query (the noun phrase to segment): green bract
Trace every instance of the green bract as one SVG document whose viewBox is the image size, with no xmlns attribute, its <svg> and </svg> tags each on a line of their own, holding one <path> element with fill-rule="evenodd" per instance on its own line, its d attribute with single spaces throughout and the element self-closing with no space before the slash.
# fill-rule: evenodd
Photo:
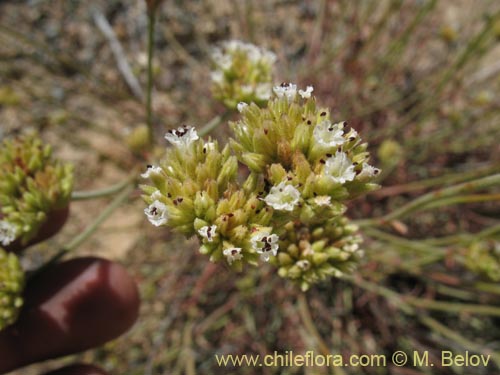
<svg viewBox="0 0 500 375">
<path fill-rule="evenodd" d="M 46 220 L 50 213 L 68 206 L 71 195 L 73 183 L 72 165 L 64 164 L 52 157 L 51 146 L 43 144 L 39 137 L 34 134 L 30 134 L 11 139 L 6 139 L 0 146 L 0 194 L 0 243 L 5 246 L 19 238 L 22 244 L 26 244 L 37 235 L 40 227 Z"/>
<path fill-rule="evenodd" d="M 235 109 L 240 102 L 254 102 L 260 105 L 264 104 L 270 98 L 272 89 L 272 70 L 276 57 L 273 53 L 251 44 L 235 40 L 223 43 L 221 48 L 216 48 L 212 54 L 214 69 L 211 74 L 212 82 L 212 91 L 215 98 L 223 102 L 228 108 Z"/>
<path fill-rule="evenodd" d="M 13 323 L 16 321 L 19 311 L 23 303 L 22 296 L 24 285 L 24 273 L 20 265 L 18 258 L 12 253 L 7 253 L 4 249 L 0 248 L 0 330 Z"/>
<path fill-rule="evenodd" d="M 149 179 L 153 184 L 142 186 L 147 207 L 144 212 L 154 226 L 168 226 L 188 236 L 197 235 L 200 241 L 200 252 L 209 255 L 212 261 L 224 261 L 234 269 L 240 270 L 245 262 L 256 266 L 259 261 L 269 262 L 278 267 L 279 275 L 292 279 L 305 291 L 312 284 L 331 276 L 337 277 L 352 270 L 362 255 L 359 245 L 362 238 L 354 233 L 358 230 L 344 216 L 346 201 L 378 187 L 373 181 L 380 171 L 368 164 L 367 143 L 362 143 L 355 129 L 347 130 L 345 122 L 332 123 L 327 108 L 317 108 L 312 86 L 300 91 L 293 84 L 283 84 L 274 88 L 275 96 L 264 109 L 255 104 L 240 103 L 241 120 L 230 124 L 235 136 L 221 151 L 216 141 L 205 142 L 199 138 L 194 128 L 185 126 L 169 132 L 165 137 L 174 146 L 167 149 L 165 157 L 158 167 L 150 165 L 142 177 Z M 238 173 L 238 160 L 247 167 L 246 177 Z"/>
</svg>

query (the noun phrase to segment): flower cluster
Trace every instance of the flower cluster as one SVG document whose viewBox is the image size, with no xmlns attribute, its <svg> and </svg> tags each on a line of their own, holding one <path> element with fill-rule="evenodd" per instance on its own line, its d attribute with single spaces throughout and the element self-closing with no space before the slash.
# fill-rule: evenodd
<svg viewBox="0 0 500 375">
<path fill-rule="evenodd" d="M 67 209 L 71 195 L 73 182 L 72 166 L 61 163 L 53 158 L 51 147 L 43 144 L 41 140 L 34 134 L 29 134 L 10 140 L 6 138 L 0 146 L 0 198 L 0 244 L 5 247 L 18 240 L 23 245 L 29 243 L 38 233 L 41 227 L 52 213 Z"/>
<path fill-rule="evenodd" d="M 328 277 L 340 277 L 345 273 L 351 272 L 364 254 L 359 245 L 362 241 L 361 237 L 356 234 L 357 227 L 349 222 L 346 217 L 340 216 L 321 224 L 311 225 L 306 225 L 300 222 L 290 222 L 285 225 L 280 244 L 280 251 L 277 257 L 271 262 L 278 267 L 278 275 L 291 279 L 298 284 L 303 291 L 307 290 L 311 285 Z"/>
<path fill-rule="evenodd" d="M 13 253 L 9 253 L 0 247 L 0 331 L 10 324 L 14 323 L 17 318 L 20 309 L 23 304 L 22 294 L 24 287 L 24 273 L 21 267 L 18 259 Z"/>
<path fill-rule="evenodd" d="M 220 48 L 215 48 L 212 54 L 214 69 L 211 74 L 212 84 L 212 90 L 215 98 L 221 101 L 229 108 L 233 109 L 237 108 L 241 110 L 243 103 L 254 102 L 262 106 L 271 97 L 272 91 L 272 69 L 276 58 L 275 54 L 254 45 L 236 40 L 223 43 Z"/>
<path fill-rule="evenodd" d="M 309 87 L 305 90 L 298 90 L 295 84 L 282 84 L 274 88 L 275 96 L 264 109 L 252 104 L 243 109 L 240 120 L 230 124 L 236 137 L 230 142 L 239 160 L 254 173 L 262 175 L 271 186 L 268 195 L 264 198 L 268 206 L 279 212 L 308 223 L 318 220 L 323 222 L 325 217 L 333 217 L 343 213 L 345 209 L 343 202 L 378 187 L 372 182 L 380 171 L 368 163 L 367 143 L 362 143 L 358 133 L 353 128 L 349 129 L 346 121 L 332 122 L 327 108 L 318 108 L 315 99 L 311 94 L 313 88 Z"/>
<path fill-rule="evenodd" d="M 369 155 L 357 132 L 342 121 L 331 121 L 328 109 L 317 107 L 311 85 L 302 90 L 291 84 L 282 84 L 273 89 L 274 95 L 263 109 L 254 103 L 240 106 L 240 121 L 229 123 L 235 137 L 221 151 L 216 141 L 200 139 L 193 127 L 185 126 L 169 132 L 165 137 L 171 144 L 159 166 L 149 165 L 142 176 L 153 183 L 142 187 L 147 207 L 144 213 L 154 226 L 168 226 L 188 236 L 197 236 L 200 241 L 200 252 L 209 255 L 212 261 L 225 261 L 231 268 L 239 270 L 246 263 L 254 265 L 268 261 L 278 267 L 279 275 L 292 279 L 304 290 L 328 276 L 339 276 L 352 270 L 363 253 L 359 248 L 360 237 L 355 234 L 357 229 L 344 216 L 346 201 L 378 187 L 373 181 L 380 171 L 368 163 Z M 238 173 L 238 161 L 247 167 L 246 177 Z"/>
</svg>

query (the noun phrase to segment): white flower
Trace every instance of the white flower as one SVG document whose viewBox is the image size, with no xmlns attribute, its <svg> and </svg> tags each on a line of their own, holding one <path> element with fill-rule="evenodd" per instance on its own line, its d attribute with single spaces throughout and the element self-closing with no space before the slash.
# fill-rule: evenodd
<svg viewBox="0 0 500 375">
<path fill-rule="evenodd" d="M 343 129 L 344 123 L 339 123 L 333 124 L 328 120 L 323 120 L 314 128 L 313 133 L 314 138 L 317 143 L 324 147 L 337 147 L 343 144 L 345 140 L 343 136 Z"/>
<path fill-rule="evenodd" d="M 348 158 L 346 153 L 337 151 L 333 157 L 328 158 L 325 164 L 324 171 L 327 175 L 333 179 L 333 181 L 338 183 L 343 184 L 347 181 L 351 181 L 355 178 L 356 174 L 354 170 L 354 166 L 349 158 Z"/>
<path fill-rule="evenodd" d="M 214 62 L 221 70 L 225 71 L 230 69 L 233 63 L 232 57 L 228 54 L 222 52 L 220 48 L 215 48 L 212 53 L 211 57 Z"/>
<path fill-rule="evenodd" d="M 241 253 L 242 249 L 240 248 L 235 248 L 228 248 L 223 250 L 223 255 L 226 256 L 227 260 L 230 265 L 236 260 L 241 260 L 243 257 Z"/>
<path fill-rule="evenodd" d="M 237 109 L 240 113 L 243 112 L 244 109 L 248 107 L 248 104 L 244 102 L 241 102 L 237 104 Z"/>
<path fill-rule="evenodd" d="M 260 231 L 251 237 L 251 241 L 252 247 L 260 256 L 261 260 L 268 262 L 271 255 L 276 256 L 279 248 L 278 242 L 279 238 L 276 234 L 271 234 L 267 231 Z"/>
<path fill-rule="evenodd" d="M 159 191 L 161 190 L 156 190 L 150 195 L 152 196 L 150 196 L 153 201 L 161 199 L 163 196 L 163 194 Z"/>
<path fill-rule="evenodd" d="M 331 203 L 331 197 L 329 196 L 325 196 L 321 195 L 323 196 L 318 196 L 313 199 L 314 203 L 319 206 L 329 206 Z"/>
<path fill-rule="evenodd" d="M 311 97 L 311 93 L 312 93 L 314 89 L 313 86 L 307 86 L 306 90 L 299 90 L 299 94 L 303 99 L 307 99 Z"/>
<path fill-rule="evenodd" d="M 355 243 L 353 244 L 344 245 L 343 248 L 344 251 L 352 253 L 356 252 L 359 249 L 359 245 Z"/>
<path fill-rule="evenodd" d="M 144 209 L 144 211 L 149 221 L 155 226 L 160 226 L 168 222 L 168 217 L 167 206 L 163 203 L 157 200 L 155 200 L 150 206 Z"/>
<path fill-rule="evenodd" d="M 375 176 L 379 174 L 380 173 L 380 169 L 374 167 L 364 162 L 362 165 L 362 169 L 360 173 L 358 175 L 358 179 L 363 180 L 365 180 Z"/>
<path fill-rule="evenodd" d="M 297 87 L 295 84 L 289 83 L 281 83 L 283 84 L 274 87 L 273 90 L 277 97 L 281 98 L 285 96 L 290 101 L 295 99 L 297 92 Z"/>
<path fill-rule="evenodd" d="M 191 144 L 194 140 L 200 139 L 194 127 L 184 125 L 184 126 L 180 127 L 176 130 L 169 130 L 165 135 L 165 139 L 174 145 L 179 146 L 187 146 Z"/>
<path fill-rule="evenodd" d="M 299 203 L 300 196 L 300 192 L 292 185 L 287 185 L 284 181 L 276 186 L 274 186 L 270 189 L 270 193 L 264 198 L 265 203 L 271 206 L 275 209 L 278 210 L 293 211 L 294 207 Z"/>
<path fill-rule="evenodd" d="M 272 90 L 271 84 L 269 83 L 260 83 L 256 86 L 255 91 L 255 96 L 260 100 L 269 100 L 271 96 Z"/>
<path fill-rule="evenodd" d="M 210 76 L 212 81 L 217 84 L 222 84 L 224 81 L 224 74 L 222 71 L 218 70 L 216 71 L 211 72 Z"/>
<path fill-rule="evenodd" d="M 13 224 L 9 222 L 5 221 L 0 221 L 0 243 L 4 246 L 6 246 L 13 242 L 16 238 L 17 234 L 17 227 Z"/>
<path fill-rule="evenodd" d="M 310 263 L 309 261 L 304 259 L 305 260 L 300 260 L 296 262 L 296 265 L 304 271 L 308 270 L 310 267 Z"/>
<path fill-rule="evenodd" d="M 199 229 L 198 232 L 202 237 L 207 239 L 209 243 L 213 241 L 213 238 L 216 234 L 217 225 L 212 225 L 210 226 L 205 226 Z"/>
<path fill-rule="evenodd" d="M 146 178 L 151 178 L 151 176 L 156 175 L 161 175 L 162 173 L 162 168 L 158 166 L 148 165 L 147 164 L 147 168 L 146 172 L 142 173 L 141 176 L 141 177 Z"/>
</svg>

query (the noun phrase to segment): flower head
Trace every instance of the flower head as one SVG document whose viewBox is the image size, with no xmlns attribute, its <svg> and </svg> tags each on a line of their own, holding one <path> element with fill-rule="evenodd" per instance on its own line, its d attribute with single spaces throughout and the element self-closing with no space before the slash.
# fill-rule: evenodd
<svg viewBox="0 0 500 375">
<path fill-rule="evenodd" d="M 17 234 L 17 227 L 11 223 L 6 221 L 0 221 L 0 242 L 2 246 L 6 246 L 13 242 L 16 238 Z"/>
<path fill-rule="evenodd" d="M 199 229 L 198 232 L 202 237 L 208 240 L 208 242 L 212 242 L 215 235 L 216 235 L 216 231 L 217 227 L 216 225 L 212 225 L 210 226 L 205 226 Z"/>
<path fill-rule="evenodd" d="M 214 66 L 214 70 L 211 75 L 213 85 L 212 90 L 216 98 L 220 100 L 228 107 L 232 109 L 237 107 L 239 102 L 254 102 L 260 105 L 264 104 L 270 97 L 272 92 L 272 69 L 276 59 L 276 55 L 272 52 L 251 44 L 236 40 L 232 40 L 224 43 L 219 48 L 215 48 L 212 53 L 212 59 Z"/>
<path fill-rule="evenodd" d="M 195 128 L 190 126 L 185 125 L 180 127 L 176 130 L 169 130 L 165 135 L 165 139 L 175 146 L 189 146 L 191 143 L 199 138 Z"/>
<path fill-rule="evenodd" d="M 336 152 L 335 155 L 327 159 L 324 167 L 324 171 L 326 175 L 332 178 L 334 182 L 338 183 L 343 184 L 348 181 L 351 181 L 355 178 L 356 174 L 354 170 L 354 166 L 351 161 L 347 156 L 346 152 Z"/>
<path fill-rule="evenodd" d="M 345 138 L 343 136 L 343 131 L 344 123 L 339 123 L 333 124 L 328 120 L 323 120 L 314 128 L 313 135 L 314 138 L 317 143 L 324 147 L 337 147 L 341 145 L 345 142 Z"/>
<path fill-rule="evenodd" d="M 51 146 L 43 143 L 36 133 L 21 135 L 15 138 L 5 138 L 0 144 L 0 215 L 2 219 L 0 226 L 0 244 L 6 245 L 19 238 L 21 247 L 44 236 L 40 231 L 44 229 L 43 224 L 50 220 L 52 214 L 65 211 L 70 202 L 73 185 L 73 167 L 58 160 L 53 157 Z M 63 219 L 58 228 L 65 224 Z M 55 233 L 58 229 L 54 228 Z"/>
<path fill-rule="evenodd" d="M 232 247 L 234 248 L 227 248 L 223 250 L 223 254 L 226 258 L 230 266 L 235 260 L 241 260 L 243 257 L 241 253 L 242 249 L 237 247 Z"/>
<path fill-rule="evenodd" d="M 287 184 L 284 181 L 279 184 L 271 188 L 269 193 L 264 199 L 267 205 L 272 207 L 277 210 L 293 211 L 295 207 L 299 202 L 300 197 L 300 193 L 294 186 Z"/>
<path fill-rule="evenodd" d="M 144 211 L 149 221 L 155 226 L 160 226 L 166 224 L 168 220 L 168 215 L 167 206 L 163 203 L 156 199 L 149 207 L 145 208 Z"/>
</svg>

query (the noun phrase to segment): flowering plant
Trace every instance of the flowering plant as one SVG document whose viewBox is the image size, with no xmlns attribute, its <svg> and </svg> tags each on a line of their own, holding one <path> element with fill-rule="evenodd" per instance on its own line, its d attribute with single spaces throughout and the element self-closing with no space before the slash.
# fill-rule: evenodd
<svg viewBox="0 0 500 375">
<path fill-rule="evenodd" d="M 222 150 L 217 141 L 200 139 L 194 127 L 186 126 L 168 132 L 165 137 L 173 146 L 167 149 L 165 157 L 158 166 L 150 165 L 142 176 L 150 180 L 152 184 L 142 186 L 147 207 L 144 212 L 154 226 L 168 226 L 188 236 L 196 235 L 200 241 L 200 253 L 210 255 L 211 261 L 224 261 L 234 270 L 242 270 L 244 262 L 256 266 L 259 261 L 270 262 L 278 267 L 280 276 L 295 280 L 304 291 L 313 283 L 330 276 L 339 276 L 351 270 L 362 254 L 359 249 L 360 237 L 355 234 L 357 228 L 344 217 L 346 201 L 378 187 L 373 182 L 380 170 L 368 164 L 369 155 L 357 132 L 347 128 L 346 122 L 331 122 L 328 108 L 317 107 L 311 86 L 299 91 L 295 84 L 283 84 L 273 88 L 274 96 L 264 109 L 255 104 L 238 103 L 241 119 L 229 124 L 235 136 Z M 238 162 L 247 167 L 245 176 L 238 175 Z"/>
</svg>

